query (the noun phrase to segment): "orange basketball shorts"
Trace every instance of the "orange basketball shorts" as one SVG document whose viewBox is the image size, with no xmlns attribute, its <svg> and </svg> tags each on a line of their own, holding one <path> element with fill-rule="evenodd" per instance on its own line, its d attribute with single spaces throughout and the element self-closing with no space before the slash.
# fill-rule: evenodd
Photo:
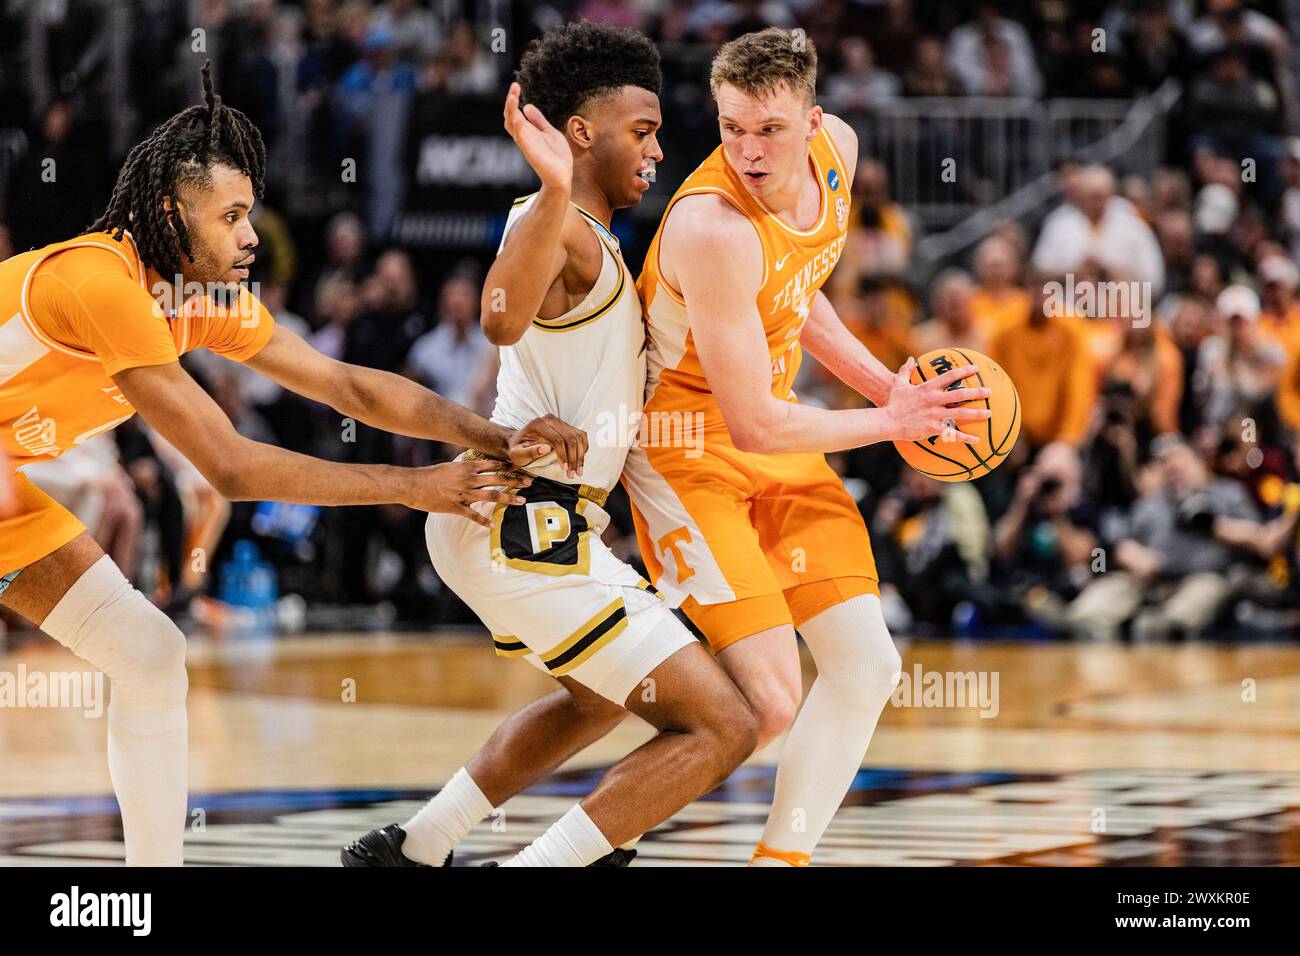
<svg viewBox="0 0 1300 956">
<path fill-rule="evenodd" d="M 799 625 L 824 610 L 857 595 L 879 593 L 877 572 L 865 523 L 842 482 L 820 454 L 764 455 L 739 451 L 726 442 L 714 441 L 695 449 L 657 446 L 632 448 L 622 478 L 629 493 L 641 552 L 654 585 L 672 606 L 681 606 L 716 652 L 745 637 L 782 624 Z"/>
<path fill-rule="evenodd" d="M 39 489 L 23 473 L 15 472 L 7 476 L 17 508 L 6 517 L 0 517 L 0 576 L 11 573 L 47 556 L 75 538 L 86 530 L 83 524 L 70 512 Z"/>
</svg>

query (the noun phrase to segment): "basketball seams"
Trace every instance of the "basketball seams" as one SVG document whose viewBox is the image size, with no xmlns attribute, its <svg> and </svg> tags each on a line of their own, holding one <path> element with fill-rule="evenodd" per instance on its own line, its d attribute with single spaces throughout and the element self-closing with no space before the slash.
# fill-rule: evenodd
<svg viewBox="0 0 1300 956">
<path fill-rule="evenodd" d="M 990 450 L 988 455 L 983 457 L 971 446 L 965 446 L 976 464 L 969 465 L 930 448 L 927 441 L 911 441 L 913 445 L 933 457 L 952 465 L 957 470 L 940 472 L 925 470 L 909 461 L 908 464 L 920 473 L 939 480 L 950 481 L 970 480 L 983 474 L 990 473 L 1009 452 L 1008 444 L 1014 444 L 1013 436 L 1018 435 L 1021 418 L 1021 412 L 1018 392 L 1010 382 L 1012 392 L 1013 408 L 1010 422 L 1002 438 L 995 441 L 992 429 L 992 414 L 986 421 L 986 433 Z M 980 387 L 989 387 L 985 381 L 982 368 L 963 350 L 954 348 L 947 351 L 960 357 L 964 362 L 976 366 L 977 370 L 975 377 Z M 993 411 L 991 397 L 983 399 L 969 399 L 961 404 L 983 401 L 986 410 Z M 916 368 L 921 382 L 929 381 L 919 360 Z M 990 371 L 1001 368 L 986 358 L 990 365 Z M 983 465 L 983 472 L 978 471 Z"/>
</svg>

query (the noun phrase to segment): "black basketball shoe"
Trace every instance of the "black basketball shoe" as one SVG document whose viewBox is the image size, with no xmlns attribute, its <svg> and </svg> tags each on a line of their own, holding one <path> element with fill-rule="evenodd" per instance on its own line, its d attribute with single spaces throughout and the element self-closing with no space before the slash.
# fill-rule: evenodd
<svg viewBox="0 0 1300 956">
<path fill-rule="evenodd" d="M 401 851 L 406 834 L 400 825 L 394 824 L 369 832 L 343 849 L 340 855 L 344 867 L 426 867 L 428 865 L 406 858 Z M 452 866 L 453 853 L 449 853 L 442 866 Z"/>
</svg>

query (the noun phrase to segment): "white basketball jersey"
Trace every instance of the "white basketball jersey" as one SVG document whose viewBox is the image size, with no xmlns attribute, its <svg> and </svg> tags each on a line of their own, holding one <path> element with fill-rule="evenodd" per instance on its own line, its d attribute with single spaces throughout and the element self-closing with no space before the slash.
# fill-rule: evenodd
<svg viewBox="0 0 1300 956">
<path fill-rule="evenodd" d="M 640 424 L 646 374 L 645 331 L 640 300 L 615 238 L 601 222 L 578 209 L 597 236 L 602 250 L 602 266 L 594 287 L 578 306 L 555 319 L 535 319 L 516 344 L 501 347 L 496 402 L 491 421 L 516 429 L 533 419 L 550 413 L 587 433 L 589 445 L 581 478 L 568 479 L 557 462 L 527 469 L 540 476 L 567 483 L 580 483 L 611 490 L 620 477 L 629 448 L 635 443 Z M 507 220 L 505 235 L 535 201 L 536 193 L 516 201 Z"/>
</svg>

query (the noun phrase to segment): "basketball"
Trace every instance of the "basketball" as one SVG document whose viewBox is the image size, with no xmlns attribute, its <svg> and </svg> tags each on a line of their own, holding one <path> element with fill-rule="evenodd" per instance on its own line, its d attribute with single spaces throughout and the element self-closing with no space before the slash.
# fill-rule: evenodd
<svg viewBox="0 0 1300 956">
<path fill-rule="evenodd" d="M 965 423 L 965 430 L 982 438 L 978 444 L 942 441 L 939 436 L 917 441 L 894 441 L 895 447 L 906 462 L 922 474 L 946 482 L 973 480 L 989 473 L 1009 455 L 1017 440 L 1021 424 L 1021 411 L 1018 393 L 1010 378 L 999 365 L 983 354 L 967 349 L 948 348 L 931 351 L 920 357 L 911 377 L 912 384 L 918 384 L 955 367 L 974 364 L 979 370 L 977 374 L 951 386 L 953 391 L 968 387 L 986 387 L 992 390 L 991 398 L 983 401 L 992 414 L 990 418 L 982 422 Z"/>
</svg>

